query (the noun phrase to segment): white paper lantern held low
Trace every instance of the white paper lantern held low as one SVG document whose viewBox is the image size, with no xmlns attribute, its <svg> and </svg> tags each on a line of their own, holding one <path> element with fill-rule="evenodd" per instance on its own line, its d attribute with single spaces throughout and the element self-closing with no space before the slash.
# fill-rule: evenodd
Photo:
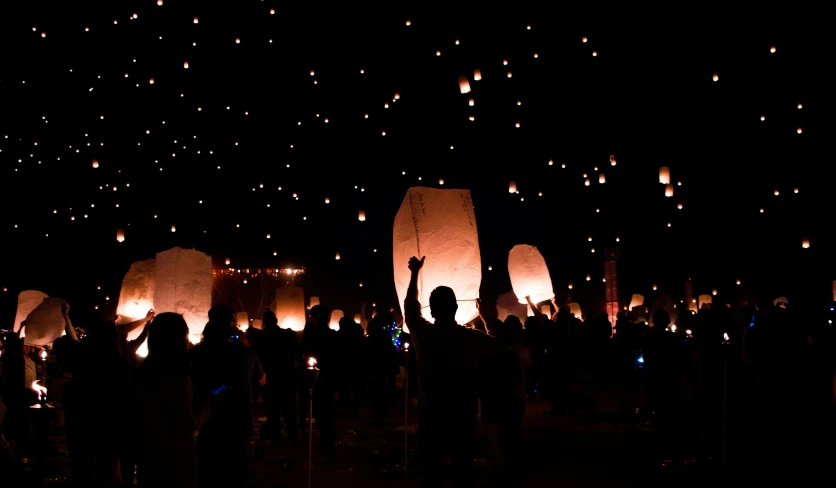
<svg viewBox="0 0 836 488">
<path fill-rule="evenodd" d="M 521 244 L 513 247 L 509 253 L 508 262 L 509 275 L 513 290 L 521 303 L 527 303 L 525 297 L 529 295 L 534 304 L 553 298 L 554 294 L 551 279 L 547 265 L 540 252 L 534 246 Z"/>
</svg>

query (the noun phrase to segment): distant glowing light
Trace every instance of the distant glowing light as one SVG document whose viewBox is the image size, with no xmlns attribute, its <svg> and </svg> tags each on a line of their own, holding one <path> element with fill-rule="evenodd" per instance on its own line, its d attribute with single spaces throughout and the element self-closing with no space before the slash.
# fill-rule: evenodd
<svg viewBox="0 0 836 488">
<path fill-rule="evenodd" d="M 717 82 L 719 79 L 719 77 L 717 73 L 714 73 L 712 78 L 714 82 Z"/>
<path fill-rule="evenodd" d="M 582 42 L 585 43 L 588 41 L 587 37 L 583 36 L 585 37 L 582 37 Z"/>
<path fill-rule="evenodd" d="M 776 48 L 775 46 L 771 46 L 770 49 L 770 53 L 775 53 L 777 49 Z"/>
</svg>

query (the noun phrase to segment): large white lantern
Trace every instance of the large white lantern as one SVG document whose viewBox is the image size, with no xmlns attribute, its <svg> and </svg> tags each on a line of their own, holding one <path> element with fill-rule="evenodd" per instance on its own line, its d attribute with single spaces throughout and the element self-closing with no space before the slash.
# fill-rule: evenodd
<svg viewBox="0 0 836 488">
<path fill-rule="evenodd" d="M 712 295 L 708 294 L 703 294 L 705 295 L 699 295 L 698 300 L 699 309 L 702 309 L 704 305 L 706 305 L 710 306 L 712 303 Z"/>
<path fill-rule="evenodd" d="M 447 286 L 453 289 L 458 301 L 456 320 L 459 324 L 465 324 L 477 316 L 475 299 L 479 297 L 482 269 L 478 236 L 473 206 L 469 190 L 414 187 L 409 189 L 395 218 L 393 229 L 393 259 L 395 284 L 401 308 L 404 302 L 411 274 L 408 265 L 410 257 L 427 257 L 418 282 L 419 300 L 424 308 L 423 316 L 430 320 L 429 295 L 437 286 Z"/>
<path fill-rule="evenodd" d="M 508 262 L 508 268 L 511 284 L 515 294 L 521 303 L 527 303 L 525 297 L 530 296 L 533 303 L 537 303 L 554 298 L 554 293 L 548 268 L 543 257 L 535 246 L 521 244 L 513 247 L 509 253 Z"/>
<path fill-rule="evenodd" d="M 27 316 L 25 329 L 24 344 L 36 346 L 46 346 L 51 345 L 53 341 L 61 336 L 65 326 L 65 322 L 63 316 L 63 306 L 66 302 L 60 298 L 51 297 L 45 299 L 33 310 Z"/>
<path fill-rule="evenodd" d="M 668 168 L 666 167 L 661 167 L 659 171 L 659 183 L 667 185 L 670 184 L 670 172 Z"/>
<path fill-rule="evenodd" d="M 41 303 L 49 297 L 48 295 L 40 291 L 34 290 L 24 290 L 18 295 L 18 299 L 16 315 L 14 325 L 14 330 L 19 330 L 22 323 L 32 311 L 36 309 Z M 24 329 L 21 333 L 21 337 L 25 336 L 26 330 Z"/>
<path fill-rule="evenodd" d="M 152 258 L 147 260 L 135 262 L 130 266 L 122 282 L 116 314 L 120 315 L 118 324 L 125 324 L 143 319 L 149 310 L 154 308 L 156 281 L 156 260 Z M 128 340 L 134 340 L 142 333 L 142 327 L 138 327 L 128 334 Z"/>
<path fill-rule="evenodd" d="M 239 329 L 243 331 L 247 330 L 249 327 L 249 319 L 247 311 L 236 312 L 236 323 Z"/>
<path fill-rule="evenodd" d="M 304 295 L 303 288 L 289 285 L 276 290 L 276 316 L 280 327 L 298 331 L 304 330 L 306 319 Z"/>
<path fill-rule="evenodd" d="M 155 265 L 155 278 L 154 307 L 156 314 L 171 312 L 182 314 L 189 328 L 190 341 L 198 340 L 208 320 L 208 312 L 212 305 L 212 290 L 213 278 L 211 257 L 201 252 L 191 249 L 174 248 L 156 254 Z"/>
<path fill-rule="evenodd" d="M 320 304 L 320 301 L 318 296 L 311 296 L 309 299 L 309 308 L 311 308 L 315 306 Z"/>
<path fill-rule="evenodd" d="M 568 304 L 570 314 L 572 314 L 575 318 L 579 320 L 583 320 L 582 311 L 582 310 L 579 304 L 575 302 L 572 302 Z"/>
<path fill-rule="evenodd" d="M 629 310 L 633 310 L 633 308 L 638 307 L 640 307 L 644 305 L 644 298 L 642 295 L 638 294 L 633 294 L 631 300 L 629 307 Z"/>
</svg>

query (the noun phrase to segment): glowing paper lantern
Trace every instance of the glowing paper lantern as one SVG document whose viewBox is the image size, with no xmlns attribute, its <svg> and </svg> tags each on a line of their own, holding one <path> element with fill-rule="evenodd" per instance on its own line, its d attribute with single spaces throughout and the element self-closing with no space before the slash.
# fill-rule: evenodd
<svg viewBox="0 0 836 488">
<path fill-rule="evenodd" d="M 474 81 L 478 81 L 482 79 L 481 72 L 479 69 L 475 69 L 474 72 Z"/>
<path fill-rule="evenodd" d="M 26 319 L 24 345 L 43 346 L 49 346 L 55 339 L 60 338 L 65 327 L 62 308 L 66 302 L 62 298 L 46 298 L 33 310 L 27 315 Z"/>
<path fill-rule="evenodd" d="M 460 89 L 461 94 L 465 94 L 470 92 L 472 90 L 471 89 L 468 78 L 465 76 L 459 76 L 458 81 Z"/>
<path fill-rule="evenodd" d="M 666 167 L 661 167 L 659 171 L 659 182 L 666 185 L 670 184 L 670 172 L 668 168 Z"/>
<path fill-rule="evenodd" d="M 116 240 L 119 242 L 124 242 L 125 238 L 125 236 L 124 229 L 120 229 L 122 228 L 118 229 L 117 230 Z"/>
<path fill-rule="evenodd" d="M 31 312 L 37 308 L 41 303 L 49 297 L 48 295 L 40 291 L 34 290 L 26 290 L 21 292 L 18 296 L 17 310 L 14 325 L 14 330 L 19 330 L 21 324 Z M 21 333 L 21 337 L 25 336 L 25 328 Z"/>
<path fill-rule="evenodd" d="M 516 193 L 517 191 L 517 187 L 515 182 L 513 181 L 512 180 L 509 184 L 509 193 Z"/>
<path fill-rule="evenodd" d="M 99 167 L 99 163 L 98 160 L 94 159 L 92 162 L 92 166 L 93 168 L 97 168 Z"/>
<path fill-rule="evenodd" d="M 606 183 L 606 178 L 604 173 L 600 173 L 598 178 L 599 184 L 603 184 Z"/>
<path fill-rule="evenodd" d="M 629 310 L 632 310 L 637 307 L 642 307 L 644 304 L 644 297 L 641 295 L 637 294 L 633 294 L 631 300 L 629 307 Z"/>
<path fill-rule="evenodd" d="M 784 304 L 788 303 L 788 299 L 784 296 L 780 296 L 782 297 L 775 298 L 773 301 L 773 306 L 778 307 L 779 307 Z"/>
<path fill-rule="evenodd" d="M 208 312 L 212 305 L 212 292 L 213 278 L 211 257 L 201 252 L 191 249 L 173 248 L 156 254 L 154 305 L 156 313 L 172 312 L 182 314 L 189 328 L 189 335 L 192 340 L 199 338 L 208 320 Z"/>
<path fill-rule="evenodd" d="M 360 314 L 355 314 L 353 318 L 354 322 L 362 325 L 362 318 Z"/>
<path fill-rule="evenodd" d="M 411 273 L 407 266 L 409 259 L 413 256 L 426 258 L 418 285 L 419 300 L 424 307 L 423 312 L 424 317 L 431 320 L 429 305 L 429 295 L 437 286 L 447 286 L 453 289 L 458 300 L 458 308 L 455 319 L 460 324 L 465 324 L 477 316 L 475 300 L 479 296 L 482 274 L 482 269 L 478 236 L 472 200 L 468 190 L 415 187 L 409 189 L 395 218 L 393 229 L 393 259 L 395 284 L 401 307 L 404 301 Z"/>
<path fill-rule="evenodd" d="M 508 268 L 511 284 L 515 294 L 521 303 L 527 303 L 525 297 L 530 296 L 533 303 L 538 303 L 555 297 L 548 268 L 544 259 L 535 246 L 521 244 L 513 247 L 509 253 L 508 262 Z"/>
<path fill-rule="evenodd" d="M 802 248 L 806 249 L 810 247 L 810 240 L 806 238 L 805 237 L 802 241 Z"/>
<path fill-rule="evenodd" d="M 361 222 L 366 220 L 366 216 L 365 211 L 361 210 L 360 210 L 358 214 L 358 220 L 361 221 Z"/>
<path fill-rule="evenodd" d="M 610 154 L 609 159 L 610 162 L 612 166 L 615 166 L 617 164 L 616 159 L 614 155 L 615 154 Z"/>
<path fill-rule="evenodd" d="M 320 302 L 319 297 L 315 296 L 311 296 L 309 299 L 309 308 L 311 308 L 315 306 L 320 304 Z"/>
<path fill-rule="evenodd" d="M 236 323 L 238 327 L 242 330 L 246 330 L 249 326 L 249 320 L 247 311 L 244 311 L 236 313 Z"/>
<path fill-rule="evenodd" d="M 306 321 L 306 316 L 304 304 L 304 290 L 300 287 L 290 285 L 276 290 L 276 314 L 279 326 L 283 328 L 287 328 L 296 331 L 303 331 Z"/>
<path fill-rule="evenodd" d="M 671 184 L 667 184 L 665 188 L 665 196 L 668 197 L 672 197 L 674 192 L 674 186 Z"/>
<path fill-rule="evenodd" d="M 708 294 L 704 294 L 706 295 L 699 295 L 698 300 L 699 309 L 703 309 L 703 306 L 710 306 L 712 303 L 712 295 Z"/>
<path fill-rule="evenodd" d="M 498 319 L 504 321 L 509 315 L 513 315 L 521 319 L 526 316 L 528 307 L 529 306 L 521 304 L 519 298 L 514 294 L 513 290 L 510 290 L 498 296 L 496 304 L 498 313 Z"/>
<path fill-rule="evenodd" d="M 123 279 L 117 306 L 117 314 L 120 315 L 119 324 L 125 324 L 139 320 L 145 317 L 148 311 L 154 308 L 154 303 L 156 284 L 156 261 L 152 258 L 147 260 L 135 262 L 130 267 Z M 135 340 L 141 333 L 142 327 L 135 329 L 128 334 L 128 340 Z"/>
<path fill-rule="evenodd" d="M 344 311 L 337 309 L 332 311 L 332 312 L 329 324 L 329 328 L 336 330 L 339 330 L 339 323 L 340 319 L 344 318 Z"/>
<path fill-rule="evenodd" d="M 252 328 L 260 330 L 263 330 L 263 321 L 260 319 L 254 319 L 252 324 Z"/>
<path fill-rule="evenodd" d="M 546 315 L 547 317 L 551 317 L 551 306 L 548 304 L 542 304 L 540 308 L 542 314 Z"/>
</svg>

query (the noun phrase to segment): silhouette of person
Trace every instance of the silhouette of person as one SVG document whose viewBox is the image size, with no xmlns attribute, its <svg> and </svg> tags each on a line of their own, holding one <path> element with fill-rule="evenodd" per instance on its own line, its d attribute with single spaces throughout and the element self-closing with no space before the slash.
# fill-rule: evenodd
<svg viewBox="0 0 836 488">
<path fill-rule="evenodd" d="M 443 486 L 443 467 L 445 455 L 450 453 L 458 486 L 470 486 L 472 482 L 479 389 L 479 358 L 492 359 L 500 357 L 505 350 L 503 344 L 486 334 L 463 327 L 456 323 L 455 316 L 458 307 L 454 291 L 448 287 L 440 286 L 433 290 L 430 296 L 430 307 L 435 323 L 431 324 L 422 317 L 417 285 L 419 274 L 425 258 L 412 257 L 409 262 L 411 277 L 404 305 L 405 320 L 412 336 L 418 365 L 419 389 L 419 448 L 424 474 L 424 485 L 428 487 Z"/>
<path fill-rule="evenodd" d="M 339 383 L 340 369 L 337 332 L 329 328 L 331 311 L 323 305 L 316 305 L 310 309 L 310 321 L 305 327 L 303 334 L 303 353 L 305 357 L 314 357 L 320 370 L 313 392 L 313 413 L 320 435 L 320 454 L 324 457 L 333 457 L 336 453 L 336 415 L 335 396 Z"/>
<path fill-rule="evenodd" d="M 263 313 L 263 330 L 256 347 L 258 354 L 261 359 L 268 378 L 265 391 L 268 413 L 268 424 L 262 427 L 262 436 L 275 440 L 281 437 L 281 419 L 283 416 L 289 440 L 295 442 L 299 440 L 299 430 L 297 422 L 296 397 L 297 385 L 297 369 L 301 361 L 301 351 L 295 331 L 288 329 L 279 328 L 277 316 L 269 310 Z"/>
</svg>

